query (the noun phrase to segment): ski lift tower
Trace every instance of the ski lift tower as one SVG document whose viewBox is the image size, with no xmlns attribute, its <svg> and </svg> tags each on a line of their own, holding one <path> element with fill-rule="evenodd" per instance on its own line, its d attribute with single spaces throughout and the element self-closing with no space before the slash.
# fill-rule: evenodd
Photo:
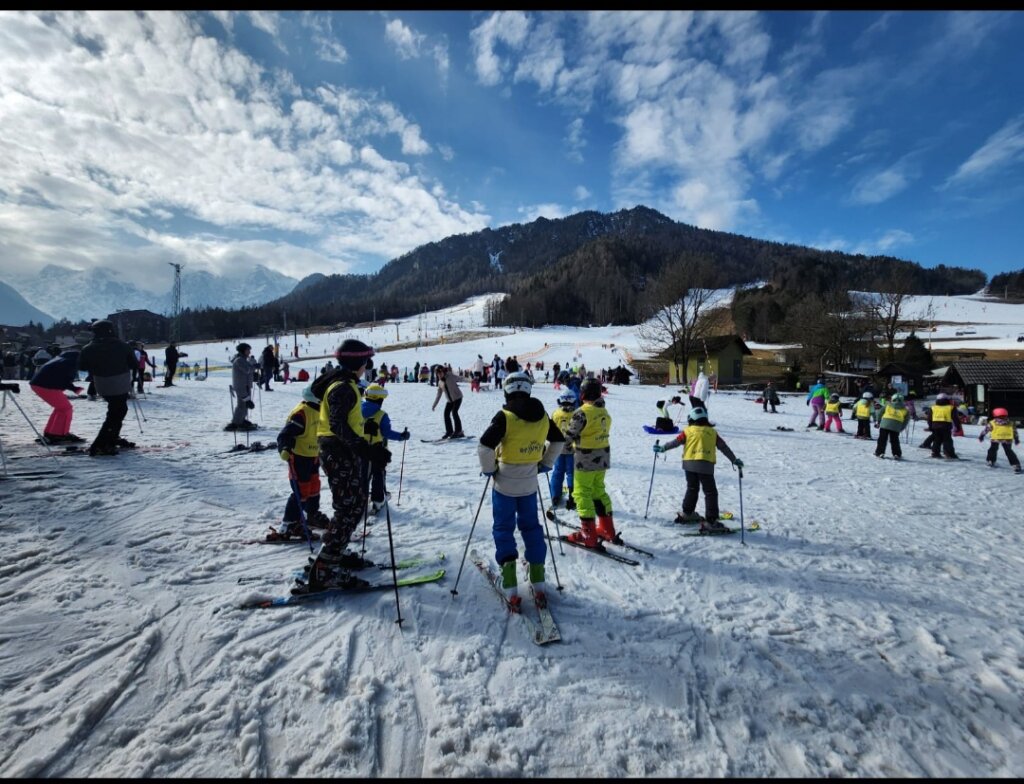
<svg viewBox="0 0 1024 784">
<path fill-rule="evenodd" d="M 175 268 L 175 279 L 173 291 L 172 317 L 169 340 L 173 343 L 177 343 L 180 339 L 180 321 L 181 299 L 181 269 L 184 264 L 168 262 Z"/>
</svg>

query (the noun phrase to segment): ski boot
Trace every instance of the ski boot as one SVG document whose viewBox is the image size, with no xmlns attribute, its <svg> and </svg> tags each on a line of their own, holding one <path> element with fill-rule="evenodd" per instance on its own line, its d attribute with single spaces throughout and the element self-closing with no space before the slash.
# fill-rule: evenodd
<svg viewBox="0 0 1024 784">
<path fill-rule="evenodd" d="M 536 607 L 543 608 L 547 606 L 547 598 L 545 590 L 545 568 L 543 563 L 539 564 L 530 563 L 528 573 L 534 600 Z"/>
<path fill-rule="evenodd" d="M 292 522 L 285 521 L 282 525 L 279 530 L 271 526 L 265 538 L 268 541 L 280 541 L 305 537 L 302 528 L 301 523 L 292 521 Z"/>
<path fill-rule="evenodd" d="M 611 514 L 599 515 L 597 519 L 596 532 L 598 539 L 621 545 L 622 543 L 621 537 L 616 532 Z"/>
<path fill-rule="evenodd" d="M 600 544 L 597 537 L 594 518 L 580 518 L 581 530 L 573 532 L 566 537 L 567 541 L 589 548 L 597 548 Z"/>
<path fill-rule="evenodd" d="M 328 529 L 330 526 L 330 518 L 321 511 L 317 510 L 307 515 L 307 523 L 310 528 L 316 528 L 324 530 Z"/>
<path fill-rule="evenodd" d="M 94 443 L 89 447 L 88 452 L 90 457 L 101 456 L 115 456 L 119 454 L 119 452 L 115 445 L 103 444 L 98 445 Z"/>
<path fill-rule="evenodd" d="M 515 613 L 521 612 L 521 598 L 518 594 L 518 582 L 516 572 L 516 559 L 513 557 L 500 564 L 501 578 L 501 587 L 509 603 L 510 610 Z"/>
<path fill-rule="evenodd" d="M 711 534 L 718 534 L 727 533 L 731 530 L 719 520 L 717 519 L 703 521 L 700 526 L 700 533 Z"/>
<path fill-rule="evenodd" d="M 571 493 L 567 498 L 565 507 L 567 511 L 572 511 L 576 510 L 576 503 Z"/>
<path fill-rule="evenodd" d="M 82 443 L 87 440 L 70 432 L 64 435 L 65 441 L 71 443 Z"/>
<path fill-rule="evenodd" d="M 335 588 L 349 588 L 367 586 L 367 582 L 350 573 L 354 567 L 348 565 L 353 557 L 363 561 L 356 554 L 338 551 L 325 543 L 314 557 L 309 559 L 309 564 L 304 569 L 305 581 L 298 578 L 293 593 L 310 593 Z"/>
<path fill-rule="evenodd" d="M 371 516 L 376 516 L 380 511 L 384 509 L 384 502 L 380 502 L 372 501 L 368 513 Z"/>
<path fill-rule="evenodd" d="M 116 445 L 121 448 L 126 449 L 133 449 L 137 447 L 135 443 L 121 437 L 116 439 Z"/>
<path fill-rule="evenodd" d="M 1014 473 L 1019 474 L 1021 474 L 1024 470 L 1020 464 L 1019 464 L 1014 467 Z"/>
<path fill-rule="evenodd" d="M 700 523 L 702 519 L 700 515 L 695 512 L 688 513 L 684 512 L 676 515 L 674 523 L 685 524 Z"/>
</svg>

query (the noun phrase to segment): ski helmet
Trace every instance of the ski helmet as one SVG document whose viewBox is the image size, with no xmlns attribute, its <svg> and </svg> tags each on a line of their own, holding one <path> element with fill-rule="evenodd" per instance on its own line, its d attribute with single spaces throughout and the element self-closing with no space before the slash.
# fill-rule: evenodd
<svg viewBox="0 0 1024 784">
<path fill-rule="evenodd" d="M 695 422 L 701 419 L 707 419 L 707 411 L 702 407 L 696 407 L 691 409 L 688 415 L 688 421 Z"/>
<path fill-rule="evenodd" d="M 592 378 L 584 381 L 581 386 L 580 391 L 581 398 L 585 401 L 594 401 L 600 399 L 603 391 L 600 382 Z"/>
<path fill-rule="evenodd" d="M 320 400 L 313 391 L 312 384 L 308 384 L 302 391 L 302 399 L 307 402 L 311 403 L 320 404 Z"/>
<path fill-rule="evenodd" d="M 936 402 L 945 402 L 950 400 L 949 395 L 945 393 L 939 393 L 936 398 Z"/>
<path fill-rule="evenodd" d="M 343 367 L 354 372 L 361 370 L 368 365 L 369 361 L 374 355 L 373 349 L 361 341 L 354 339 L 345 339 L 335 352 L 335 357 Z"/>
<path fill-rule="evenodd" d="M 1003 408 L 997 408 L 992 411 L 992 416 L 995 418 L 1008 418 L 1008 413 L 1007 409 Z"/>
<path fill-rule="evenodd" d="M 388 396 L 388 392 L 380 383 L 373 383 L 366 388 L 364 395 L 367 399 L 376 400 L 382 400 Z"/>
<path fill-rule="evenodd" d="M 91 325 L 90 329 L 96 337 L 105 337 L 114 335 L 114 326 L 111 321 L 105 319 L 96 321 Z"/>
<path fill-rule="evenodd" d="M 838 393 L 831 393 L 829 399 L 831 403 L 839 402 L 839 397 Z"/>
<path fill-rule="evenodd" d="M 532 387 L 533 383 L 528 375 L 524 372 L 517 371 L 508 375 L 505 379 L 502 385 L 506 396 L 519 392 L 525 393 L 528 397 L 532 392 Z"/>
<path fill-rule="evenodd" d="M 869 400 L 873 399 L 873 395 L 870 391 L 866 391 L 862 393 L 862 398 L 866 400 Z"/>
<path fill-rule="evenodd" d="M 575 406 L 577 403 L 577 396 L 570 390 L 565 390 L 557 399 L 558 404 L 562 406 L 568 406 L 570 405 Z"/>
<path fill-rule="evenodd" d="M 895 393 L 890 397 L 890 402 L 894 404 L 898 403 L 902 403 L 904 399 L 900 393 Z"/>
<path fill-rule="evenodd" d="M 251 350 L 251 345 L 247 343 L 242 342 L 237 345 L 236 349 L 239 354 L 243 353 L 245 351 Z"/>
</svg>

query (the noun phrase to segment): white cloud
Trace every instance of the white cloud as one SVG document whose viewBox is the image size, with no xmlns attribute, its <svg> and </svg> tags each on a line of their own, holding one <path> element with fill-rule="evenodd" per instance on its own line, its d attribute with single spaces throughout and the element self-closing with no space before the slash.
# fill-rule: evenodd
<svg viewBox="0 0 1024 784">
<path fill-rule="evenodd" d="M 590 198 L 592 194 L 584 185 L 579 185 L 575 187 L 573 192 L 574 198 L 577 202 L 584 201 Z"/>
<path fill-rule="evenodd" d="M 385 29 L 386 39 L 390 42 L 401 59 L 410 59 L 420 56 L 420 44 L 425 40 L 426 36 L 405 25 L 401 20 L 394 19 L 387 22 Z"/>
<path fill-rule="evenodd" d="M 851 195 L 851 199 L 854 203 L 863 204 L 876 204 L 887 200 L 905 189 L 910 184 L 903 163 L 898 163 L 885 170 L 874 172 L 862 178 L 855 186 Z"/>
<path fill-rule="evenodd" d="M 566 210 L 563 206 L 555 203 L 545 203 L 543 204 L 521 206 L 517 208 L 517 212 L 523 217 L 520 222 L 527 223 L 533 221 L 541 217 L 552 220 L 566 217 L 570 212 Z"/>
<path fill-rule="evenodd" d="M 583 137 L 583 133 L 584 123 L 583 119 L 578 117 L 571 122 L 567 128 L 567 133 L 565 138 L 565 142 L 568 149 L 567 158 L 574 163 L 582 163 L 584 159 L 583 156 L 583 150 L 586 146 L 586 141 Z"/>
<path fill-rule="evenodd" d="M 495 85 L 499 83 L 508 64 L 495 53 L 496 44 L 504 44 L 514 50 L 519 49 L 526 40 L 531 23 L 525 13 L 518 11 L 504 11 L 494 13 L 470 33 L 475 68 L 478 80 L 483 85 Z"/>
<path fill-rule="evenodd" d="M 851 249 L 851 253 L 869 256 L 882 255 L 890 255 L 893 249 L 913 243 L 915 238 L 911 233 L 901 229 L 890 229 L 874 240 L 868 240 L 860 242 Z"/>
<path fill-rule="evenodd" d="M 1024 160 L 1024 115 L 1019 115 L 990 136 L 988 140 L 965 161 L 957 169 L 946 181 L 942 187 L 948 187 L 976 181 L 996 171 L 1002 173 L 1006 167 L 1014 165 Z"/>
</svg>

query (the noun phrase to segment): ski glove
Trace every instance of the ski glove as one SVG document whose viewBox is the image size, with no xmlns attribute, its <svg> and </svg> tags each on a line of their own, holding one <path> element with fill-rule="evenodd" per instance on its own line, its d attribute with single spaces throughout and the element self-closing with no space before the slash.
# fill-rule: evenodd
<svg viewBox="0 0 1024 784">
<path fill-rule="evenodd" d="M 652 451 L 657 454 L 662 453 L 666 451 L 665 447 L 659 444 L 656 444 L 652 446 Z"/>
<path fill-rule="evenodd" d="M 251 410 L 256 408 L 254 407 L 256 407 L 254 402 L 250 399 L 251 400 L 247 400 L 245 404 L 247 408 Z"/>
<path fill-rule="evenodd" d="M 745 466 L 742 460 L 738 459 L 736 459 L 733 464 L 738 468 L 741 469 Z"/>
<path fill-rule="evenodd" d="M 482 470 L 481 475 L 488 477 L 494 477 L 497 472 L 496 468 L 495 470 L 491 471 L 483 471 Z"/>
<path fill-rule="evenodd" d="M 541 462 L 538 465 L 538 474 L 551 472 L 552 467 Z"/>
<path fill-rule="evenodd" d="M 984 438 L 984 433 L 982 433 L 978 438 L 979 443 L 983 442 Z"/>
<path fill-rule="evenodd" d="M 375 420 L 371 419 L 367 419 L 364 423 L 364 433 L 371 436 L 375 436 L 379 434 L 379 425 Z"/>
<path fill-rule="evenodd" d="M 284 461 L 289 461 L 291 456 L 291 452 L 287 450 L 283 450 L 279 452 L 280 458 Z"/>
<path fill-rule="evenodd" d="M 406 430 L 405 429 L 401 435 L 400 440 L 405 441 L 409 439 L 411 434 Z"/>
</svg>

